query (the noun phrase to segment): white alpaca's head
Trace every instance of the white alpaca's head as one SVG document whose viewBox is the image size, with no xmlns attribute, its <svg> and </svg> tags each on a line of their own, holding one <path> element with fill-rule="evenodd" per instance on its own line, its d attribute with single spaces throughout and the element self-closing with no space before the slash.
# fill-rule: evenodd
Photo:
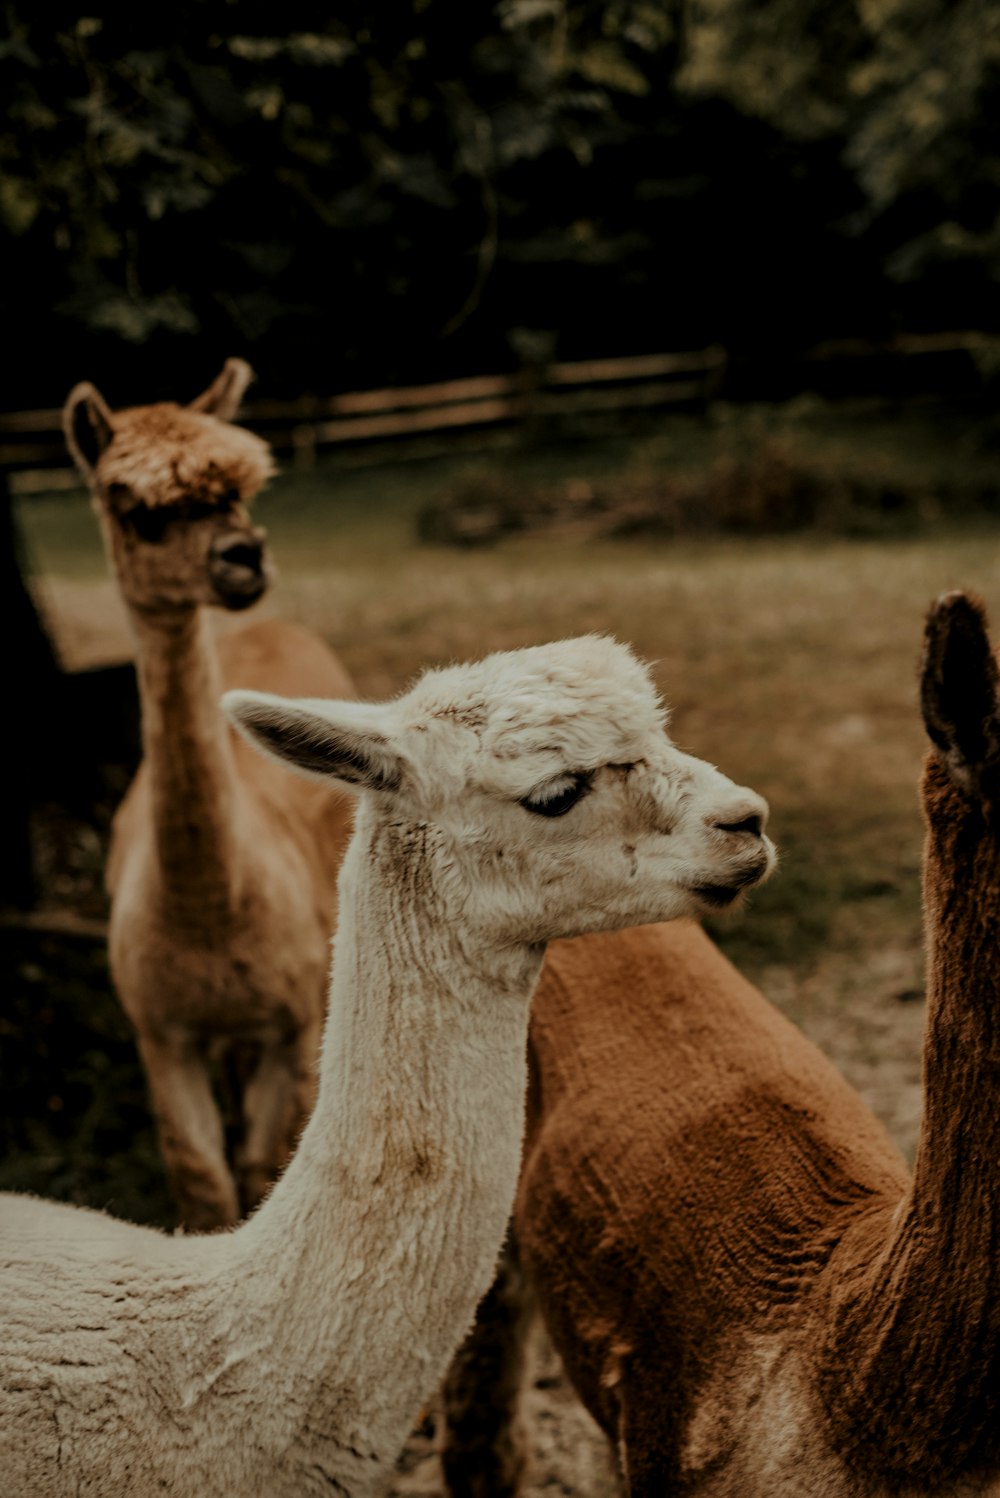
<svg viewBox="0 0 1000 1498">
<path fill-rule="evenodd" d="M 228 692 L 222 702 L 227 713 L 257 747 L 309 774 L 355 786 L 366 805 L 359 815 L 390 827 L 419 827 L 422 855 L 432 860 L 435 880 L 457 917 L 488 941 L 532 942 L 668 919 L 734 904 L 741 890 L 760 882 L 774 865 L 774 848 L 763 834 L 767 804 L 708 765 L 677 750 L 665 732 L 666 715 L 645 669 L 626 647 L 606 637 L 591 636 L 494 655 L 474 664 L 429 671 L 404 696 L 384 704 L 295 700 L 247 691 Z"/>
</svg>

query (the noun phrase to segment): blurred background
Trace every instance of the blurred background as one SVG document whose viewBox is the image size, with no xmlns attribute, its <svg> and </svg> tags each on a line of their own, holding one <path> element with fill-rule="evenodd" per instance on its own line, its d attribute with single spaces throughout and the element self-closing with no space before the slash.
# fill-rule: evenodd
<svg viewBox="0 0 1000 1498">
<path fill-rule="evenodd" d="M 138 716 L 126 618 L 58 428 L 61 403 L 76 380 L 94 380 L 112 406 L 194 397 L 235 354 L 257 370 L 244 419 L 274 444 L 282 472 L 258 504 L 282 577 L 260 609 L 300 618 L 332 642 L 365 695 L 393 693 L 423 665 L 589 629 L 612 630 L 654 661 L 681 743 L 769 796 L 783 867 L 745 915 L 712 931 L 733 959 L 834 1058 L 910 1152 L 918 1125 L 922 1001 L 917 780 L 923 748 L 914 684 L 924 608 L 944 588 L 973 585 L 1000 611 L 1000 0 L 518 0 L 325 5 L 226 0 L 110 9 L 13 0 L 0 43 L 0 290 L 7 356 L 0 372 L 1 545 L 10 681 L 0 929 L 0 1185 L 100 1205 L 140 1221 L 172 1222 L 133 1042 L 108 983 L 102 874 L 110 818 L 139 757 Z M 539 1487 L 603 1492 L 611 1479 L 543 1353 L 532 1399 Z M 404 1488 L 437 1492 L 430 1448 L 411 1453 Z"/>
<path fill-rule="evenodd" d="M 68 4 L 8 5 L 3 57 L 2 212 L 6 238 L 3 315 L 17 354 L 4 371 L 5 402 L 21 409 L 56 404 L 81 371 L 127 396 L 169 396 L 219 349 L 252 352 L 266 394 L 292 396 L 499 372 L 530 363 L 725 345 L 740 395 L 794 395 L 804 378 L 798 364 L 825 341 L 995 328 L 1000 284 L 997 214 L 997 14 L 988 0 L 825 0 L 696 0 L 508 0 L 472 6 L 428 0 L 391 5 L 286 3 L 278 29 L 273 5 L 202 0 L 160 12 L 139 6 L 116 18 Z"/>
</svg>

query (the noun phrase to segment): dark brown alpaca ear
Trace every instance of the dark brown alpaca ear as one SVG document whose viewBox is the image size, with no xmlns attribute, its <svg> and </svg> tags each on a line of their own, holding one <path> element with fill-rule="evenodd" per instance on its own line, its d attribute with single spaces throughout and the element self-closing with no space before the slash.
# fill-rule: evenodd
<svg viewBox="0 0 1000 1498">
<path fill-rule="evenodd" d="M 966 789 L 978 786 L 983 770 L 1000 765 L 1000 676 L 989 639 L 985 606 L 976 596 L 956 591 L 940 597 L 929 612 L 925 633 L 925 647 L 921 680 L 921 705 L 926 731 L 956 783 Z"/>
<path fill-rule="evenodd" d="M 95 467 L 101 455 L 110 443 L 114 434 L 113 420 L 110 410 L 96 387 L 86 381 L 74 386 L 63 408 L 63 429 L 69 450 L 79 470 L 88 483 L 92 482 Z"/>
<path fill-rule="evenodd" d="M 229 422 L 235 418 L 244 394 L 254 377 L 252 368 L 243 359 L 229 358 L 215 381 L 198 397 L 190 403 L 190 409 L 212 415 Z"/>
</svg>

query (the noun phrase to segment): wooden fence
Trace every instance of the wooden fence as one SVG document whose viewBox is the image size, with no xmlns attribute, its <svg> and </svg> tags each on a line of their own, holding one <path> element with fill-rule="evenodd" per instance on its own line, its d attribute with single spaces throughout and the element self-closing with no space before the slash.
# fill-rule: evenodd
<svg viewBox="0 0 1000 1498">
<path fill-rule="evenodd" d="M 700 351 L 553 364 L 543 370 L 447 381 L 429 385 L 345 393 L 329 397 L 306 395 L 290 401 L 264 400 L 246 402 L 240 419 L 267 439 L 280 452 L 291 454 L 294 466 L 311 467 L 321 447 L 399 442 L 432 434 L 515 426 L 534 421 L 547 424 L 559 419 L 664 407 L 681 403 L 703 404 L 717 396 L 728 363 L 724 349 L 712 347 Z M 59 410 L 0 413 L 0 467 L 10 470 L 14 492 L 70 487 L 77 482 L 67 463 Z"/>
<path fill-rule="evenodd" d="M 528 423 L 557 428 L 578 419 L 607 417 L 683 404 L 703 406 L 721 394 L 729 362 L 725 348 L 713 346 L 697 351 L 558 363 L 513 374 L 467 378 L 426 385 L 345 393 L 327 397 L 307 395 L 288 401 L 262 399 L 246 403 L 241 419 L 300 467 L 312 466 L 320 448 L 371 449 L 372 458 L 426 451 L 423 441 L 434 436 L 451 441 L 464 432 L 468 442 L 486 444 L 490 432 L 510 431 Z M 0 413 L 0 469 L 10 470 L 12 490 L 23 493 L 72 487 L 78 482 L 67 460 L 59 410 Z M 978 370 L 1000 365 L 1000 339 L 979 331 L 902 336 L 881 345 L 853 339 L 822 344 L 805 353 L 801 362 L 816 369 L 843 362 L 961 356 Z"/>
</svg>

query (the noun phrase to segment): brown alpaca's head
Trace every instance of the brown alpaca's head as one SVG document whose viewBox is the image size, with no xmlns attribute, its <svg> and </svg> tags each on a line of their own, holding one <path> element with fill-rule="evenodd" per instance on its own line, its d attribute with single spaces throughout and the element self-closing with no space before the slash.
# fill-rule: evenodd
<svg viewBox="0 0 1000 1498">
<path fill-rule="evenodd" d="M 928 613 L 921 677 L 921 703 L 924 723 L 933 747 L 925 779 L 925 802 L 929 810 L 946 799 L 970 812 L 979 812 L 992 824 L 1000 814 L 1000 674 L 989 638 L 985 606 L 975 595 L 954 591 L 939 598 Z"/>
<path fill-rule="evenodd" d="M 265 532 L 253 526 L 246 505 L 274 471 L 268 444 L 231 422 L 253 373 L 245 362 L 230 358 L 213 384 L 187 407 L 168 402 L 111 412 L 98 390 L 87 382 L 74 387 L 62 413 L 68 446 L 94 497 L 110 557 L 127 604 L 142 613 L 171 615 L 206 603 L 238 611 L 258 601 L 271 580 Z"/>
</svg>

